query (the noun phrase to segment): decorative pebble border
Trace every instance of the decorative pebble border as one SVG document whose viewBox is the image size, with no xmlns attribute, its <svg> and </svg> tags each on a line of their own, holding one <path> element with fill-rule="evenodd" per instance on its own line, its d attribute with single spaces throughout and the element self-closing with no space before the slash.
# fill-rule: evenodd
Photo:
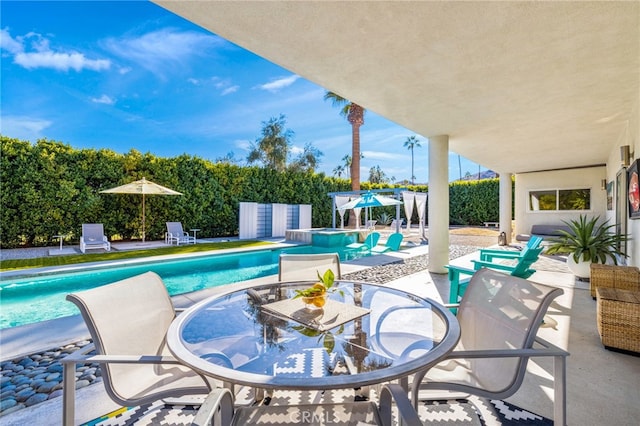
<svg viewBox="0 0 640 426">
<path fill-rule="evenodd" d="M 44 352 L 0 363 L 0 416 L 2 416 L 47 400 L 59 397 L 62 393 L 62 365 L 58 360 L 92 342 L 88 340 L 70 344 Z M 427 269 L 428 263 L 428 255 L 420 255 L 388 264 L 369 268 L 345 275 L 343 278 L 378 283 L 385 283 Z M 76 390 L 102 381 L 101 373 L 98 363 L 86 365 L 78 365 L 76 369 Z M 456 258 L 477 251 L 480 247 L 460 246 L 450 246 L 450 259 Z"/>
<path fill-rule="evenodd" d="M 17 359 L 0 363 L 0 415 L 4 415 L 39 403 L 60 396 L 62 392 L 63 367 L 59 360 L 87 345 L 91 341 L 81 341 L 58 348 Z M 98 363 L 79 365 L 76 370 L 76 390 L 102 380 Z"/>
</svg>

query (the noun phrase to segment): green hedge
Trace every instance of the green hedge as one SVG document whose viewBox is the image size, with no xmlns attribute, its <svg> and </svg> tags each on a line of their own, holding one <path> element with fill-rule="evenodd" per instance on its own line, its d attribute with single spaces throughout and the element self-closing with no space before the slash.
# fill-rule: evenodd
<svg viewBox="0 0 640 426">
<path fill-rule="evenodd" d="M 111 240 L 140 238 L 142 200 L 138 194 L 101 194 L 100 191 L 143 178 L 182 192 L 184 196 L 146 196 L 146 235 L 150 240 L 163 238 L 166 221 L 181 221 L 186 229 L 194 227 L 201 229 L 198 235 L 204 237 L 233 236 L 238 234 L 239 202 L 312 204 L 312 226 L 317 227 L 330 226 L 332 219 L 330 192 L 350 191 L 349 180 L 302 172 L 279 172 L 257 167 L 244 167 L 223 163 L 215 163 L 186 154 L 173 158 L 163 158 L 133 150 L 123 155 L 110 150 L 75 149 L 66 144 L 44 139 L 32 143 L 2 136 L 0 163 L 0 221 L 0 248 L 52 245 L 52 235 L 69 232 L 71 242 L 78 243 L 82 223 L 100 222 L 104 224 L 106 233 Z M 496 221 L 498 217 L 498 179 L 451 185 L 451 216 L 453 224 L 479 225 L 484 221 Z M 394 185 L 369 185 L 364 181 L 362 189 L 390 187 Z M 408 189 L 427 193 L 429 187 L 417 185 Z M 376 209 L 374 216 L 386 210 L 395 217 L 395 208 Z"/>
</svg>

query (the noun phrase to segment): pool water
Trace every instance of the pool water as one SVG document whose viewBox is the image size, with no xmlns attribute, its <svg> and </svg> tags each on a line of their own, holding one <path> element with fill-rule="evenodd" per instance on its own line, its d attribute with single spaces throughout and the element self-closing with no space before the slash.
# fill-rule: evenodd
<svg viewBox="0 0 640 426">
<path fill-rule="evenodd" d="M 80 272 L 60 274 L 51 274 L 34 278 L 11 279 L 0 281 L 0 329 L 8 328 L 72 315 L 80 314 L 75 305 L 65 300 L 66 294 L 96 287 L 143 273 L 152 270 L 162 277 L 170 295 L 175 295 L 271 275 L 278 273 L 278 260 L 280 253 L 309 253 L 338 252 L 342 260 L 354 258 L 354 253 L 334 248 L 330 249 L 311 246 L 296 247 L 272 250 L 263 250 L 230 254 L 218 254 L 179 260 L 146 263 L 129 266 L 119 266 Z M 356 253 L 355 256 L 367 255 Z"/>
</svg>

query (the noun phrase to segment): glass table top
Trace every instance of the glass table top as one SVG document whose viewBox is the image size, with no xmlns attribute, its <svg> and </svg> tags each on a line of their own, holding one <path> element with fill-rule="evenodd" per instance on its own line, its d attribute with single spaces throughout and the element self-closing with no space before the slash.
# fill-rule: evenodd
<svg viewBox="0 0 640 426">
<path fill-rule="evenodd" d="M 460 333 L 456 318 L 440 304 L 402 291 L 372 284 L 338 280 L 337 291 L 330 294 L 322 309 L 309 310 L 300 298 L 295 299 L 295 290 L 309 287 L 314 282 L 278 283 L 231 291 L 206 299 L 179 315 L 170 328 L 167 340 L 172 353 L 186 364 L 203 373 L 232 383 L 271 388 L 340 388 L 377 383 L 406 376 L 446 355 L 457 343 Z"/>
</svg>

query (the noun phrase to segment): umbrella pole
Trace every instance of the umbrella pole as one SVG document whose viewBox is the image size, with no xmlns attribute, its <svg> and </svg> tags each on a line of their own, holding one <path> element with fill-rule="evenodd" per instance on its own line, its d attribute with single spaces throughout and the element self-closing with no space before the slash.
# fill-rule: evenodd
<svg viewBox="0 0 640 426">
<path fill-rule="evenodd" d="M 142 242 L 145 243 L 145 195 L 143 192 L 142 197 Z"/>
</svg>

